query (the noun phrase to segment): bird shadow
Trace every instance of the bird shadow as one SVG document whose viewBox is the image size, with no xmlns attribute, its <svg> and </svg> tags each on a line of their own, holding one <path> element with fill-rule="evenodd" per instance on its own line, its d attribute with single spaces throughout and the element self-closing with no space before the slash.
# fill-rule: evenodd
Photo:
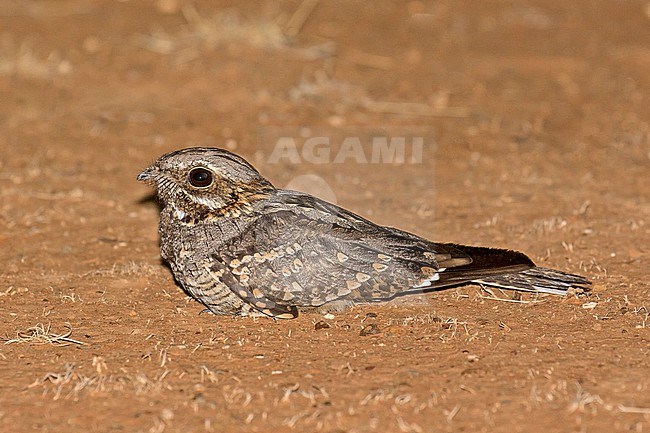
<svg viewBox="0 0 650 433">
<path fill-rule="evenodd" d="M 157 193 L 156 195 L 155 191 L 144 196 L 138 200 L 136 201 L 140 205 L 148 205 L 153 204 L 157 206 L 159 210 L 162 210 L 162 206 L 160 202 L 157 197 Z"/>
<path fill-rule="evenodd" d="M 163 207 L 158 198 L 155 192 L 153 192 L 144 196 L 137 201 L 138 205 L 148 206 L 152 205 L 157 207 L 159 213 L 162 211 Z M 171 266 L 166 261 L 159 257 L 160 264 L 167 268 L 171 271 Z M 175 279 L 175 283 L 180 286 L 176 280 Z M 159 242 L 160 244 L 160 239 Z"/>
</svg>

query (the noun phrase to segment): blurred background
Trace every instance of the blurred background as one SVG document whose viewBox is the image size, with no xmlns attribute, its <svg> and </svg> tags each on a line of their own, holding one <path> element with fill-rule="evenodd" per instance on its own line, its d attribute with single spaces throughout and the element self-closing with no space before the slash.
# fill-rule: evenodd
<svg viewBox="0 0 650 433">
<path fill-rule="evenodd" d="M 0 348 L 0 386 L 17 392 L 0 406 L 0 425 L 43 431 L 107 431 L 173 431 L 184 428 L 212 431 L 218 426 L 264 431 L 269 427 L 331 431 L 460 431 L 533 422 L 549 431 L 560 427 L 641 431 L 648 426 L 647 307 L 650 291 L 646 278 L 650 240 L 650 4 L 647 0 L 568 2 L 548 0 L 492 1 L 152 1 L 0 1 L 0 335 L 19 340 Z M 314 337 L 313 317 L 281 324 L 199 316 L 200 306 L 187 300 L 158 258 L 157 208 L 145 198 L 152 192 L 134 180 L 139 171 L 165 152 L 189 146 L 218 146 L 243 155 L 277 186 L 314 192 L 377 222 L 406 229 L 433 240 L 512 248 L 526 252 L 539 264 L 586 275 L 595 281 L 592 299 L 521 305 L 487 300 L 478 288 L 453 289 L 379 315 L 377 329 L 393 326 L 395 319 L 425 339 L 415 343 L 403 330 L 383 333 L 384 342 L 362 340 L 339 352 L 321 350 L 359 336 L 366 311 L 348 313 L 322 337 Z M 86 348 L 35 349 L 25 336 L 51 344 L 68 329 Z M 372 157 L 376 139 L 404 139 L 405 156 Z M 302 152 L 309 138 L 327 139 L 321 160 Z M 73 415 L 60 410 L 66 404 L 93 406 L 94 414 Z M 354 364 L 361 344 L 377 358 L 366 366 Z M 461 378 L 462 364 L 480 359 L 484 362 Z M 288 328 L 304 338 L 274 346 L 286 336 Z M 450 373 L 431 378 L 432 369 Z M 392 350 L 411 347 L 395 358 Z"/>
</svg>

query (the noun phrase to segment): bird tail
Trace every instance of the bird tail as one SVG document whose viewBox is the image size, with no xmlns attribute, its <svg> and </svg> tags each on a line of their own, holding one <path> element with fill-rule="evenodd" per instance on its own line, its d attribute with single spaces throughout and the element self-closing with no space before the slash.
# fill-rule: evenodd
<svg viewBox="0 0 650 433">
<path fill-rule="evenodd" d="M 490 277 L 477 279 L 471 282 L 494 287 L 513 290 L 546 293 L 560 295 L 565 295 L 569 289 L 580 289 L 587 292 L 591 283 L 585 278 L 581 276 L 543 267 L 535 267 L 520 272 L 503 274 Z"/>
<path fill-rule="evenodd" d="M 590 283 L 586 278 L 552 269 L 537 267 L 532 260 L 522 253 L 509 250 L 455 245 L 444 245 L 457 250 L 472 258 L 472 263 L 457 266 L 453 266 L 439 273 L 440 279 L 437 283 L 438 287 L 472 283 L 505 289 L 563 295 L 571 288 L 580 289 L 587 291 Z M 444 261 L 439 266 L 444 267 Z"/>
</svg>

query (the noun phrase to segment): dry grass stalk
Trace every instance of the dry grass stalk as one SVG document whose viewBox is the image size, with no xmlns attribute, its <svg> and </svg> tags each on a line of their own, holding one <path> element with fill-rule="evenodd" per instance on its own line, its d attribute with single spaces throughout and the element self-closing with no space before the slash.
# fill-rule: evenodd
<svg viewBox="0 0 650 433">
<path fill-rule="evenodd" d="M 69 338 L 72 333 L 72 327 L 67 323 L 64 325 L 67 330 L 64 334 L 55 334 L 51 332 L 51 325 L 49 324 L 46 326 L 40 323 L 32 327 L 31 327 L 24 331 L 18 331 L 15 338 L 5 338 L 1 339 L 7 344 L 19 343 L 42 344 L 50 344 L 60 346 L 67 346 L 71 344 L 81 345 L 85 344 L 83 342 Z"/>
<path fill-rule="evenodd" d="M 296 10 L 289 20 L 286 26 L 284 31 L 285 35 L 291 38 L 297 36 L 300 31 L 309 17 L 312 13 L 319 2 L 319 0 L 303 0 L 299 7 Z"/>
</svg>

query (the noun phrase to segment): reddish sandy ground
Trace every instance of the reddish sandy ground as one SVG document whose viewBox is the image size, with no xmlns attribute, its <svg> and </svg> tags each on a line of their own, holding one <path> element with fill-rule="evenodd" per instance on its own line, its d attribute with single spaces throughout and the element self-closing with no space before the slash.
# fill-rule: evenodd
<svg viewBox="0 0 650 433">
<path fill-rule="evenodd" d="M 645 1 L 357 1 L 303 2 L 75 1 L 0 1 L 0 338 L 0 430 L 10 432 L 210 432 L 214 431 L 383 432 L 650 431 L 649 288 L 647 273 L 650 250 L 650 5 Z M 196 145 L 226 146 L 252 161 L 275 185 L 309 186 L 300 175 L 312 175 L 329 186 L 340 204 L 378 222 L 399 227 L 436 240 L 514 248 L 526 252 L 540 264 L 586 275 L 595 282 L 590 297 L 512 296 L 471 286 L 418 296 L 393 304 L 358 307 L 330 318 L 310 313 L 290 322 L 208 315 L 178 288 L 158 255 L 158 210 L 147 187 L 134 181 L 137 173 L 165 151 Z M 352 158 L 320 164 L 269 159 L 279 137 L 318 134 L 332 138 L 332 151 L 349 135 L 367 140 L 390 127 L 393 135 L 422 135 L 424 144 L 421 162 L 365 164 Z M 373 323 L 376 333 L 360 332 Z"/>
</svg>

